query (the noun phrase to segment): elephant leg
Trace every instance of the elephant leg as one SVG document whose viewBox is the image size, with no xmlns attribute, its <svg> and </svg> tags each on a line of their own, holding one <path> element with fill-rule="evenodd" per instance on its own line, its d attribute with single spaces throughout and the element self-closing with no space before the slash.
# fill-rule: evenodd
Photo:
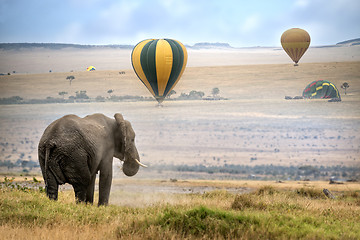
<svg viewBox="0 0 360 240">
<path fill-rule="evenodd" d="M 57 200 L 58 198 L 58 184 L 55 178 L 55 177 L 52 172 L 48 170 L 47 172 L 46 181 L 46 193 L 49 198 L 53 200 Z"/>
<path fill-rule="evenodd" d="M 74 192 L 75 192 L 76 202 L 79 203 L 81 202 L 85 202 L 86 198 L 86 194 L 87 190 L 86 186 L 79 184 L 73 184 Z"/>
<path fill-rule="evenodd" d="M 108 205 L 109 198 L 112 180 L 112 161 L 111 164 L 108 165 L 110 166 L 100 167 L 99 191 L 99 200 L 98 205 Z"/>
<path fill-rule="evenodd" d="M 92 205 L 94 198 L 94 190 L 95 186 L 96 174 L 94 174 L 91 179 L 90 182 L 89 186 L 87 187 L 86 198 L 86 203 L 91 203 Z"/>
</svg>

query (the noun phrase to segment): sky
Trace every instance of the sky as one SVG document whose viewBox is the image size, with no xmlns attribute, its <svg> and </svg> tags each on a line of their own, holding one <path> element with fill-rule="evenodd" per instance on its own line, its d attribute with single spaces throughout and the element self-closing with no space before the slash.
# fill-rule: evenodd
<svg viewBox="0 0 360 240">
<path fill-rule="evenodd" d="M 234 47 L 275 46 L 280 46 L 280 37 L 285 30 L 295 27 L 305 29 L 311 35 L 311 46 L 329 45 L 349 39 L 360 38 L 360 0 L 217 0 L 81 0 L 0 0 L 0 43 L 65 43 L 102 45 L 115 44 L 127 44 L 134 45 L 142 40 L 152 38 L 169 38 L 176 39 L 185 44 L 192 45 L 199 42 L 228 43 Z"/>
</svg>

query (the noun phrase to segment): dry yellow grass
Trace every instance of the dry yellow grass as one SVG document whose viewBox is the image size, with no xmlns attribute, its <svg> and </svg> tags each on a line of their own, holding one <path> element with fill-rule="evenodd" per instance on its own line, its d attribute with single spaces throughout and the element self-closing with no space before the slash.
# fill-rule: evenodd
<svg viewBox="0 0 360 240">
<path fill-rule="evenodd" d="M 172 181 L 159 179 L 149 179 L 115 178 L 112 183 L 112 188 L 110 200 L 110 204 L 122 206 L 137 207 L 142 207 L 155 206 L 161 204 L 168 204 L 186 206 L 191 206 L 195 204 L 216 207 L 226 208 L 230 206 L 230 203 L 216 197 L 219 195 L 227 198 L 232 202 L 232 194 L 243 194 L 253 192 L 265 187 L 269 187 L 281 191 L 294 191 L 300 189 L 311 190 L 320 192 L 324 189 L 328 189 L 333 193 L 340 196 L 345 192 L 360 192 L 360 182 L 345 182 L 341 184 L 329 184 L 329 181 L 282 181 L 284 182 L 270 181 L 242 180 L 201 180 L 193 179 Z M 75 202 L 75 197 L 71 186 L 67 184 L 60 187 L 59 201 L 70 204 Z M 32 177 L 13 176 L 8 179 L 14 178 L 14 183 L 21 183 L 25 181 L 31 181 Z M 193 194 L 205 193 L 205 197 L 201 198 Z M 96 205 L 98 196 L 96 191 L 95 200 Z M 35 177 L 43 182 L 40 175 Z M 210 197 L 206 197 L 206 193 L 210 193 Z"/>
<path fill-rule="evenodd" d="M 61 225 L 62 224 L 52 227 L 44 227 L 34 226 L 30 228 L 7 226 L 0 226 L 1 239 L 18 240 L 35 239 L 57 239 L 61 240 L 72 239 L 114 239 L 113 236 L 115 235 L 114 230 L 118 225 L 111 224 L 107 225 L 103 225 L 98 227 L 94 226 L 81 226 Z"/>
<path fill-rule="evenodd" d="M 211 93 L 212 88 L 218 87 L 222 96 L 234 99 L 282 99 L 286 95 L 294 96 L 301 95 L 303 90 L 307 84 L 315 80 L 322 79 L 329 80 L 339 87 L 344 82 L 350 83 L 349 96 L 342 96 L 346 99 L 359 101 L 359 97 L 360 85 L 358 81 L 360 62 L 326 62 L 324 63 L 304 63 L 297 67 L 287 64 L 275 64 L 204 67 L 188 67 L 175 89 L 178 93 L 185 92 L 189 93 L 192 90 L 204 91 L 207 95 Z M 20 96 L 27 99 L 36 98 L 59 97 L 58 92 L 65 91 L 74 96 L 75 91 L 86 90 L 88 95 L 93 98 L 100 95 L 107 96 L 108 89 L 113 89 L 115 95 L 130 95 L 151 96 L 132 70 L 128 69 L 124 75 L 115 70 L 86 72 L 87 71 L 55 73 L 35 74 L 16 74 L 9 76 L 0 76 L 0 95 L 3 97 Z M 66 77 L 70 75 L 75 76 L 75 80 L 70 84 Z"/>
</svg>

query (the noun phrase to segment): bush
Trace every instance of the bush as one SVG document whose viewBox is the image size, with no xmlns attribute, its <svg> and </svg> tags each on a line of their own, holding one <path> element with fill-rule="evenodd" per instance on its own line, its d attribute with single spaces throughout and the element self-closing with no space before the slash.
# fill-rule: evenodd
<svg viewBox="0 0 360 240">
<path fill-rule="evenodd" d="M 18 96 L 11 96 L 13 97 L 5 98 L 0 98 L 0 104 L 19 104 L 23 102 L 23 98 L 22 98 Z"/>
<path fill-rule="evenodd" d="M 275 188 L 271 186 L 264 186 L 260 188 L 257 191 L 257 195 L 263 195 L 267 194 L 269 195 L 273 195 L 273 194 L 278 192 L 279 191 L 275 190 Z"/>
<path fill-rule="evenodd" d="M 228 192 L 229 191 L 223 190 L 216 190 L 212 191 L 206 192 L 202 195 L 204 199 L 205 198 L 210 198 L 214 199 L 218 198 L 225 199 L 233 196 L 233 194 Z"/>
<path fill-rule="evenodd" d="M 312 198 L 317 199 L 323 198 L 324 199 L 326 198 L 324 194 L 321 190 L 312 188 L 301 188 L 296 190 L 296 194 L 300 195 L 300 196 Z"/>
<path fill-rule="evenodd" d="M 259 225 L 259 220 L 255 217 L 239 215 L 224 211 L 218 210 L 213 210 L 203 206 L 201 206 L 184 212 L 171 209 L 165 210 L 163 214 L 157 220 L 156 224 L 161 226 L 163 228 L 173 230 L 183 236 L 187 237 L 192 235 L 198 237 L 213 239 L 224 239 L 239 238 L 243 235 L 244 229 L 251 227 L 249 226 Z"/>
<path fill-rule="evenodd" d="M 249 208 L 253 209 L 264 210 L 268 207 L 267 206 L 264 202 L 258 201 L 258 197 L 254 194 L 240 194 L 236 196 L 231 206 L 232 209 L 237 210 L 244 210 Z"/>
</svg>

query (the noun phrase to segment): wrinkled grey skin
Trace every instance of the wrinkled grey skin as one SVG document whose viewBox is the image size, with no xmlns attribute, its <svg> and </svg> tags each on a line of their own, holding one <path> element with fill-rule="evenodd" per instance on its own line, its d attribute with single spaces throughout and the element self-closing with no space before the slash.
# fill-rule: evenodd
<svg viewBox="0 0 360 240">
<path fill-rule="evenodd" d="M 46 192 L 49 198 L 57 201 L 58 195 L 58 186 L 65 183 L 71 184 L 74 189 L 77 202 L 84 202 L 93 203 L 96 174 L 100 171 L 99 186 L 99 205 L 108 205 L 110 191 L 112 180 L 112 174 L 113 156 L 123 161 L 123 173 L 128 176 L 133 176 L 138 172 L 139 166 L 134 159 L 140 160 L 138 152 L 135 145 L 135 134 L 129 121 L 124 120 L 121 114 L 117 113 L 113 119 L 107 117 L 102 114 L 94 114 L 81 118 L 75 115 L 67 115 L 51 123 L 46 129 L 39 143 L 38 150 L 39 160 L 43 176 L 46 186 Z"/>
</svg>

